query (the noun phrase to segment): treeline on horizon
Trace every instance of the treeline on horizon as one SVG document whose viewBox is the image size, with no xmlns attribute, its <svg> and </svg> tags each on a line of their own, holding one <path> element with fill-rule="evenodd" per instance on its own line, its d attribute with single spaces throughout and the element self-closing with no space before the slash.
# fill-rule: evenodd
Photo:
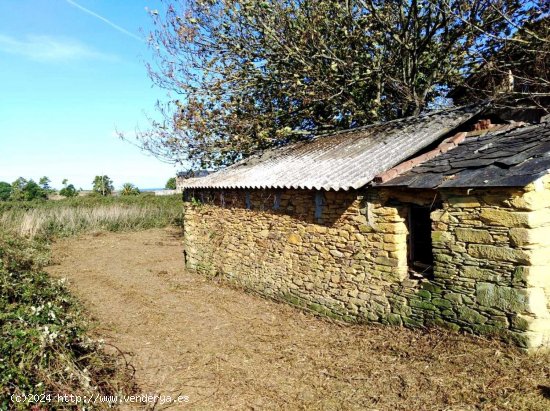
<svg viewBox="0 0 550 411">
<path fill-rule="evenodd" d="M 54 194 L 67 198 L 75 197 L 85 191 L 81 188 L 78 189 L 66 179 L 62 180 L 63 188 L 57 190 L 51 187 L 51 181 L 46 175 L 39 179 L 38 183 L 31 179 L 27 179 L 20 177 L 11 183 L 0 181 L 0 201 L 24 201 L 47 200 Z M 108 175 L 96 175 L 92 183 L 92 191 L 86 193 L 86 195 L 99 196 L 110 196 L 115 192 L 113 180 Z M 141 192 L 137 186 L 131 183 L 124 183 L 118 193 L 124 196 L 139 195 Z M 165 184 L 165 189 L 176 190 L 176 177 L 170 177 Z"/>
</svg>

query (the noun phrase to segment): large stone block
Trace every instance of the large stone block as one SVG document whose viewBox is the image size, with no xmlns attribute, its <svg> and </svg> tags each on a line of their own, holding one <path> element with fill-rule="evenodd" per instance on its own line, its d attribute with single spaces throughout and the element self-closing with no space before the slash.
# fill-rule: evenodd
<svg viewBox="0 0 550 411">
<path fill-rule="evenodd" d="M 501 275 L 493 270 L 488 269 L 484 269 L 477 266 L 464 266 L 461 272 L 464 277 L 479 280 L 494 282 L 499 281 Z"/>
<path fill-rule="evenodd" d="M 550 205 L 550 190 L 544 190 L 530 191 L 520 196 L 515 197 L 510 200 L 510 204 L 514 207 L 521 209 L 530 210 L 537 210 L 545 208 Z"/>
<path fill-rule="evenodd" d="M 537 244 L 544 245 L 550 245 L 550 226 L 546 227 L 528 228 L 512 228 L 509 230 L 509 234 L 512 245 L 519 246 L 524 246 Z"/>
<path fill-rule="evenodd" d="M 489 245 L 471 244 L 468 248 L 468 252 L 470 256 L 495 262 L 503 261 L 524 264 L 530 264 L 530 255 L 527 251 L 505 247 L 501 247 Z"/>
<path fill-rule="evenodd" d="M 451 233 L 447 231 L 432 231 L 431 235 L 433 243 L 434 242 L 441 242 L 446 243 L 451 241 L 452 239 Z"/>
<path fill-rule="evenodd" d="M 472 324 L 482 324 L 487 321 L 487 317 L 484 316 L 477 311 L 468 307 L 464 306 L 460 306 L 457 310 L 458 314 L 458 318 L 463 321 Z"/>
<path fill-rule="evenodd" d="M 385 233 L 400 234 L 407 234 L 408 232 L 407 226 L 403 223 L 378 223 L 380 224 L 376 224 L 376 231 L 379 232 Z"/>
<path fill-rule="evenodd" d="M 436 210 L 431 213 L 431 220 L 435 222 L 448 223 L 449 221 L 449 212 L 445 210 Z"/>
<path fill-rule="evenodd" d="M 397 243 L 406 244 L 406 238 L 407 238 L 406 234 L 392 234 L 388 233 L 383 235 L 383 240 L 384 242 L 393 243 Z"/>
<path fill-rule="evenodd" d="M 375 260 L 376 263 L 379 264 L 386 266 L 392 267 L 396 267 L 400 265 L 400 260 L 395 258 L 383 257 L 376 257 Z"/>
<path fill-rule="evenodd" d="M 515 227 L 538 227 L 550 224 L 550 209 L 546 208 L 540 209 L 533 211 L 513 211 L 511 210 L 491 208 L 492 209 L 483 209 L 480 214 L 480 218 L 484 223 L 496 226 Z"/>
<path fill-rule="evenodd" d="M 479 304 L 487 307 L 500 309 L 507 312 L 516 313 L 530 312 L 529 303 L 529 293 L 528 289 L 519 289 L 508 287 L 500 286 L 490 283 L 479 282 L 476 287 L 476 297 Z"/>
<path fill-rule="evenodd" d="M 298 234 L 292 233 L 287 237 L 287 238 L 288 243 L 295 245 L 300 245 L 302 242 L 302 238 Z"/>
<path fill-rule="evenodd" d="M 447 200 L 450 205 L 457 208 L 473 208 L 480 207 L 481 205 L 479 201 L 476 197 L 464 196 L 450 196 Z"/>
<path fill-rule="evenodd" d="M 490 233 L 486 230 L 475 229 L 467 228 L 456 228 L 455 233 L 456 236 L 459 241 L 470 243 L 485 244 L 492 243 L 493 239 Z"/>
<path fill-rule="evenodd" d="M 480 214 L 480 218 L 484 223 L 495 226 L 516 227 L 529 227 L 529 213 L 495 208 L 484 208 Z"/>
<path fill-rule="evenodd" d="M 528 267 L 522 267 L 522 275 L 525 279 L 528 286 L 548 288 L 550 291 L 550 268 L 547 266 L 532 266 Z"/>
<path fill-rule="evenodd" d="M 550 224 L 550 208 L 545 208 L 534 211 L 529 212 L 528 226 L 533 228 L 537 227 L 546 226 Z"/>
<path fill-rule="evenodd" d="M 530 249 L 531 257 L 530 261 L 532 265 L 536 265 L 540 266 L 545 265 L 550 268 L 550 246 L 545 246 L 539 245 L 537 246 L 530 246 L 531 250 Z"/>
</svg>

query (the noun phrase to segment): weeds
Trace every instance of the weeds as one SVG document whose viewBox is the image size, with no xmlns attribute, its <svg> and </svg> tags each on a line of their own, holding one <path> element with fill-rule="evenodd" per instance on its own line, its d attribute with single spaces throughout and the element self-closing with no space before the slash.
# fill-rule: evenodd
<svg viewBox="0 0 550 411">
<path fill-rule="evenodd" d="M 50 394 L 54 395 L 69 393 L 77 395 L 128 393 L 132 388 L 132 374 L 130 369 L 124 365 L 124 357 L 107 354 L 102 348 L 100 342 L 93 340 L 87 335 L 88 323 L 78 303 L 69 293 L 62 281 L 54 281 L 41 269 L 48 261 L 48 248 L 40 243 L 0 233 L 0 409 L 30 409 L 32 404 L 12 401 L 11 396 Z M 59 409 L 67 406 L 53 402 L 45 404 L 48 409 Z"/>
</svg>

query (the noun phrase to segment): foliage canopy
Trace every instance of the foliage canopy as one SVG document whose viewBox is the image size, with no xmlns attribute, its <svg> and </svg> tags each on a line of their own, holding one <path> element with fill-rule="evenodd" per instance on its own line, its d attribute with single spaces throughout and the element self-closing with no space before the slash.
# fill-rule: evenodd
<svg viewBox="0 0 550 411">
<path fill-rule="evenodd" d="M 152 122 L 151 130 L 137 134 L 142 147 L 160 158 L 188 165 L 193 169 L 220 167 L 231 163 L 257 150 L 278 145 L 324 131 L 349 128 L 421 113 L 426 108 L 448 103 L 444 98 L 448 90 L 462 83 L 468 75 L 490 60 L 508 43 L 518 44 L 522 50 L 529 50 L 532 43 L 513 37 L 527 22 L 542 18 L 548 14 L 548 6 L 541 0 L 526 2 L 519 0 L 235 0 L 167 0 L 163 11 L 150 10 L 155 27 L 148 40 L 157 57 L 156 64 L 148 67 L 152 81 L 179 97 L 158 106 L 164 120 Z"/>
<path fill-rule="evenodd" d="M 43 200 L 47 199 L 47 192 L 41 187 L 33 180 L 27 180 L 22 177 L 18 177 L 11 185 L 11 191 L 9 196 L 9 200 L 18 201 L 22 201 Z M 9 190 L 4 189 L 5 194 Z"/>
<path fill-rule="evenodd" d="M 106 175 L 99 176 L 99 175 L 94 178 L 92 185 L 93 187 L 93 192 L 105 196 L 111 195 L 114 189 L 113 183 L 111 179 Z"/>
<path fill-rule="evenodd" d="M 78 195 L 78 193 L 76 189 L 73 184 L 69 184 L 65 186 L 59 191 L 59 193 L 60 195 L 66 197 L 73 197 Z"/>
<path fill-rule="evenodd" d="M 12 192 L 12 187 L 9 183 L 5 182 L 0 182 L 0 201 L 5 201 L 9 200 L 10 197 Z"/>
<path fill-rule="evenodd" d="M 176 188 L 176 178 L 174 177 L 172 177 L 168 179 L 165 185 L 165 189 L 175 190 Z"/>
<path fill-rule="evenodd" d="M 125 183 L 122 187 L 120 194 L 124 196 L 133 195 L 139 195 L 140 191 L 138 187 L 133 184 L 129 183 Z"/>
</svg>

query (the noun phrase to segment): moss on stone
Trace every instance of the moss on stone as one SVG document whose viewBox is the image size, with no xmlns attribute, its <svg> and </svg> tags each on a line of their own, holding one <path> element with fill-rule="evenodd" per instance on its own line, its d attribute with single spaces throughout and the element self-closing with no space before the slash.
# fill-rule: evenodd
<svg viewBox="0 0 550 411">
<path fill-rule="evenodd" d="M 438 311 L 438 308 L 434 305 L 427 301 L 413 299 L 413 300 L 410 301 L 410 306 L 416 308 L 424 310 L 433 311 Z"/>
<path fill-rule="evenodd" d="M 431 300 L 432 296 L 431 292 L 425 289 L 424 289 L 417 291 L 417 295 L 424 300 Z"/>
<path fill-rule="evenodd" d="M 452 304 L 449 300 L 441 298 L 434 298 L 431 303 L 440 308 L 446 308 L 450 309 L 452 308 Z"/>
<path fill-rule="evenodd" d="M 416 328 L 419 327 L 423 327 L 424 325 L 423 321 L 422 320 L 409 317 L 404 317 L 402 318 L 403 324 L 404 326 Z"/>
<path fill-rule="evenodd" d="M 399 326 L 403 324 L 402 319 L 400 315 L 396 314 L 388 314 L 386 317 L 387 322 L 391 325 L 397 325 Z"/>
<path fill-rule="evenodd" d="M 482 324 L 486 322 L 487 318 L 479 313 L 479 312 L 475 310 L 465 306 L 457 307 L 458 317 L 459 319 L 470 324 Z"/>
<path fill-rule="evenodd" d="M 489 307 L 493 307 L 510 312 L 520 313 L 526 311 L 528 308 L 527 290 L 501 286 L 490 283 L 478 283 L 476 286 L 476 297 L 479 304 Z"/>
<path fill-rule="evenodd" d="M 442 292 L 443 291 L 441 287 L 431 282 L 427 282 L 427 281 L 422 283 L 422 289 L 423 289 L 430 292 L 432 294 L 441 294 Z"/>
</svg>

